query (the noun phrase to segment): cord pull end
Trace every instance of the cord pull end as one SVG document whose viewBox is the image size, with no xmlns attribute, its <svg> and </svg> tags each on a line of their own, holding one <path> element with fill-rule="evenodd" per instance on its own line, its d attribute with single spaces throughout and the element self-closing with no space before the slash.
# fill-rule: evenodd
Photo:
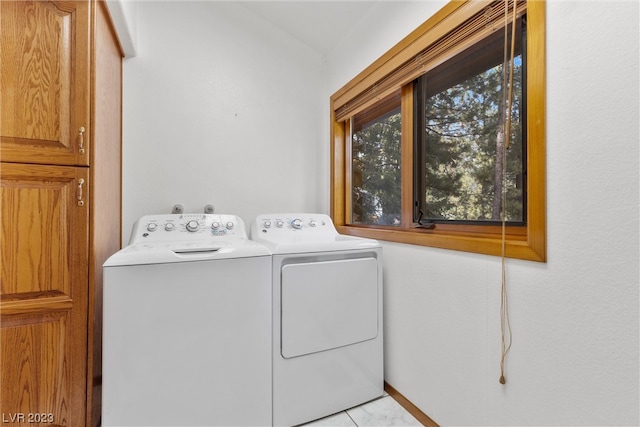
<svg viewBox="0 0 640 427">
<path fill-rule="evenodd" d="M 500 384 L 503 384 L 503 386 L 506 382 L 504 375 L 501 375 L 499 380 Z"/>
</svg>

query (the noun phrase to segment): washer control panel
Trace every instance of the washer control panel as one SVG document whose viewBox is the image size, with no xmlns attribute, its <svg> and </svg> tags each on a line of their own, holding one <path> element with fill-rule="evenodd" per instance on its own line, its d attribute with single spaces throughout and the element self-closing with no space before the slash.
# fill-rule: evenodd
<svg viewBox="0 0 640 427">
<path fill-rule="evenodd" d="M 324 214 L 294 213 L 292 214 L 263 214 L 258 216 L 251 224 L 251 236 L 253 240 L 260 241 L 268 241 L 274 243 L 287 243 L 301 241 L 309 241 L 329 239 L 333 239 L 338 234 L 330 217 Z"/>
<path fill-rule="evenodd" d="M 212 238 L 233 239 L 247 239 L 247 234 L 243 220 L 239 217 L 234 215 L 208 214 L 168 214 L 164 215 L 149 215 L 141 217 L 134 225 L 129 244 L 154 241 L 187 241 L 208 240 Z"/>
</svg>

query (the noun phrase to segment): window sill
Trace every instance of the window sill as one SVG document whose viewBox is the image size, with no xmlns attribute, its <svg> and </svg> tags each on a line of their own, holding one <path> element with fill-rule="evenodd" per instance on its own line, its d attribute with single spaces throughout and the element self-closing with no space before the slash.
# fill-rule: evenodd
<svg viewBox="0 0 640 427">
<path fill-rule="evenodd" d="M 386 241 L 476 253 L 497 256 L 502 256 L 502 243 L 501 232 L 482 232 L 466 231 L 456 232 L 449 230 L 432 230 L 391 227 L 348 225 L 336 225 L 337 230 L 343 234 Z M 526 227 L 512 227 L 506 236 L 505 256 L 511 258 L 542 262 L 546 262 L 544 243 L 531 239 L 527 240 Z"/>
</svg>

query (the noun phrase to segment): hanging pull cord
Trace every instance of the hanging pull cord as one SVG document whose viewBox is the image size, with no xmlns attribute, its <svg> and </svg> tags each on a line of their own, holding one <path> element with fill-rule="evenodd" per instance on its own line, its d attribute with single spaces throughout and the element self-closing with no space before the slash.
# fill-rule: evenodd
<svg viewBox="0 0 640 427">
<path fill-rule="evenodd" d="M 505 374 L 505 360 L 511 348 L 512 342 L 512 333 L 509 315 L 508 298 L 506 279 L 506 193 L 507 189 L 506 180 L 506 154 L 510 144 L 513 89 L 513 75 L 515 48 L 516 14 L 517 6 L 517 0 L 514 0 L 511 37 L 511 44 L 509 62 L 509 81 L 507 85 L 507 75 L 506 71 L 508 44 L 508 5 L 509 1 L 505 0 L 505 21 L 503 75 L 503 102 L 506 117 L 504 121 L 505 125 L 503 149 L 502 180 L 502 208 L 501 212 L 502 228 L 501 253 L 501 298 L 500 309 L 501 331 L 501 352 L 500 369 L 501 373 L 499 381 L 502 385 L 506 383 Z"/>
</svg>

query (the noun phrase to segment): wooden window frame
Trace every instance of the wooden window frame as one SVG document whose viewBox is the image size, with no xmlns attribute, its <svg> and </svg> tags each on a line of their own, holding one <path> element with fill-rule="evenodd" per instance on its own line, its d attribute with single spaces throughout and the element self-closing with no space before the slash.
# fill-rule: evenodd
<svg viewBox="0 0 640 427">
<path fill-rule="evenodd" d="M 438 224 L 435 229 L 416 229 L 413 223 L 413 92 L 411 82 L 417 77 L 504 25 L 504 1 L 454 0 L 449 3 L 334 94 L 330 98 L 331 111 L 331 215 L 339 233 L 381 240 L 498 256 L 502 254 L 502 226 L 487 225 Z M 402 132 L 401 151 L 401 191 L 402 223 L 398 226 L 380 226 L 350 224 L 351 200 L 349 117 L 369 107 L 397 89 L 401 89 Z M 511 258 L 546 262 L 546 191 L 545 106 L 546 81 L 545 70 L 545 13 L 546 5 L 544 0 L 518 0 L 518 16 L 527 13 L 527 171 L 527 226 L 507 226 L 504 255 Z M 439 50 L 437 46 L 445 36 L 466 25 L 471 33 L 455 44 Z M 513 0 L 508 3 L 510 11 L 513 7 Z"/>
</svg>

